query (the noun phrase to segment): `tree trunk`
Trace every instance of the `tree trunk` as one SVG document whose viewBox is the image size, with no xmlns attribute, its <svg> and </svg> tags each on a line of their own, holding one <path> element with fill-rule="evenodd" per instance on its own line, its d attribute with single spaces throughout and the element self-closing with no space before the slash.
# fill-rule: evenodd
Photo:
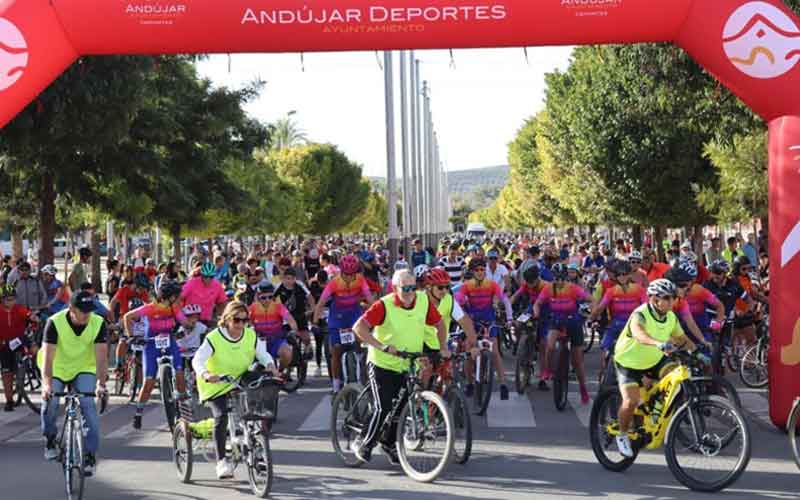
<svg viewBox="0 0 800 500">
<path fill-rule="evenodd" d="M 56 224 L 55 215 L 55 193 L 54 178 L 51 172 L 46 170 L 43 176 L 40 194 L 39 229 L 39 249 L 38 261 L 39 267 L 54 263 L 54 250 L 55 228 Z"/>
<path fill-rule="evenodd" d="M 589 239 L 592 240 L 593 240 L 596 230 L 596 224 L 590 224 L 589 227 Z M 591 241 L 592 243 L 594 242 L 592 241 Z"/>
<path fill-rule="evenodd" d="M 641 225 L 636 225 L 632 228 L 634 248 L 641 249 L 643 244 L 643 229 Z"/>
<path fill-rule="evenodd" d="M 703 250 L 703 226 L 698 224 L 698 225 L 693 226 L 692 245 L 694 251 L 700 261 L 702 262 Z"/>
<path fill-rule="evenodd" d="M 12 265 L 18 259 L 22 257 L 24 252 L 23 245 L 23 238 L 22 227 L 16 224 L 12 223 L 11 228 L 11 237 L 12 259 Z"/>
<path fill-rule="evenodd" d="M 662 244 L 665 236 L 666 227 L 662 225 L 654 226 L 653 245 L 658 257 L 658 260 L 662 262 L 666 262 L 664 247 Z"/>
<path fill-rule="evenodd" d="M 91 248 L 93 255 L 91 262 L 91 283 L 96 291 L 102 291 L 101 274 L 100 236 L 100 228 L 94 227 L 90 230 L 91 240 Z"/>
<path fill-rule="evenodd" d="M 170 228 L 170 234 L 172 239 L 173 251 L 173 261 L 177 263 L 181 263 L 182 261 L 181 249 L 180 234 L 180 224 L 173 224 Z"/>
</svg>

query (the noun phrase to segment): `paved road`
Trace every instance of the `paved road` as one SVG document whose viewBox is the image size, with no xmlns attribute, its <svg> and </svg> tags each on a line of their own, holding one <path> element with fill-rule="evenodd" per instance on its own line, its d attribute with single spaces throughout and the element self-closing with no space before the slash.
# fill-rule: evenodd
<svg viewBox="0 0 800 500">
<path fill-rule="evenodd" d="M 359 469 L 343 468 L 332 451 L 327 428 L 331 405 L 326 382 L 317 378 L 295 394 L 281 397 L 280 414 L 271 444 L 276 465 L 272 499 L 304 499 L 308 498 L 442 500 L 470 499 L 481 500 L 544 498 L 694 499 L 706 496 L 686 490 L 669 472 L 662 451 L 642 453 L 635 465 L 622 475 L 606 471 L 598 465 L 589 447 L 588 430 L 589 407 L 572 398 L 565 412 L 556 412 L 550 393 L 535 391 L 503 403 L 495 393 L 487 417 L 473 419 L 476 439 L 472 457 L 466 466 L 453 464 L 434 484 L 415 484 L 377 452 L 371 463 Z M 133 431 L 129 425 L 135 409 L 120 398 L 114 398 L 109 411 L 101 417 L 102 439 L 97 476 L 88 481 L 86 499 L 145 500 L 243 499 L 250 495 L 245 470 L 238 469 L 234 480 L 220 481 L 215 478 L 213 464 L 197 463 L 192 484 L 184 485 L 177 481 L 171 460 L 169 435 L 158 403 L 147 408 L 142 431 Z M 0 467 L 3 491 L 0 498 L 51 499 L 62 498 L 63 483 L 57 463 L 44 462 L 36 415 L 20 407 L 13 413 L 0 413 Z M 764 392 L 741 392 L 753 436 L 753 458 L 743 477 L 724 493 L 726 498 L 744 499 L 763 498 L 787 499 L 799 497 L 800 473 L 794 465 L 786 436 L 766 422 L 767 401 Z M 591 352 L 589 366 L 597 366 L 597 353 Z"/>
</svg>

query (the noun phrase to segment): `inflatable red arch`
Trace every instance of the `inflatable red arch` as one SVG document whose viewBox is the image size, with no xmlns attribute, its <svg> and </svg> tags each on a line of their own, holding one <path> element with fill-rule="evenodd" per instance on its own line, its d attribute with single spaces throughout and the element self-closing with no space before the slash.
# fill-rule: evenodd
<svg viewBox="0 0 800 500">
<path fill-rule="evenodd" d="M 266 0 L 0 0 L 0 127 L 6 124 L 81 55 L 325 51 L 488 47 L 653 42 L 673 42 L 685 50 L 763 118 L 769 124 L 770 246 L 772 265 L 770 380 L 770 415 L 775 425 L 784 426 L 793 398 L 800 395 L 800 301 L 796 284 L 800 274 L 800 143 L 800 22 L 779 0 L 345 0 L 334 1 Z"/>
</svg>

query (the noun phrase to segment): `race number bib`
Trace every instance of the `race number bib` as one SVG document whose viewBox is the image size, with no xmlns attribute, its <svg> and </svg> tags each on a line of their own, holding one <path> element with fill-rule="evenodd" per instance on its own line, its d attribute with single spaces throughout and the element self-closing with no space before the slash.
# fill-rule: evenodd
<svg viewBox="0 0 800 500">
<path fill-rule="evenodd" d="M 155 347 L 158 349 L 168 349 L 170 346 L 170 335 L 158 335 L 155 339 Z"/>
<path fill-rule="evenodd" d="M 11 351 L 14 351 L 22 345 L 22 341 L 18 338 L 14 338 L 8 344 Z"/>
<path fill-rule="evenodd" d="M 526 314 L 528 313 L 520 315 L 517 319 L 517 321 L 523 323 L 527 322 L 530 318 L 530 314 Z"/>
<path fill-rule="evenodd" d="M 340 333 L 340 343 L 343 344 L 353 344 L 355 341 L 355 336 L 353 331 L 351 330 L 341 330 Z"/>
</svg>

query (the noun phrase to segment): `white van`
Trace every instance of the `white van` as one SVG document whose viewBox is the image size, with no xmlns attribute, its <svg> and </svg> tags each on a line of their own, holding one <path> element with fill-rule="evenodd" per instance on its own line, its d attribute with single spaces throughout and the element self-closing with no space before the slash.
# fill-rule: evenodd
<svg viewBox="0 0 800 500">
<path fill-rule="evenodd" d="M 467 227 L 466 233 L 468 238 L 484 239 L 487 232 L 487 229 L 484 224 L 477 222 L 473 222 L 475 223 L 470 223 Z"/>
<path fill-rule="evenodd" d="M 59 239 L 54 239 L 54 258 L 64 258 L 68 251 L 68 240 L 63 238 Z"/>
</svg>

